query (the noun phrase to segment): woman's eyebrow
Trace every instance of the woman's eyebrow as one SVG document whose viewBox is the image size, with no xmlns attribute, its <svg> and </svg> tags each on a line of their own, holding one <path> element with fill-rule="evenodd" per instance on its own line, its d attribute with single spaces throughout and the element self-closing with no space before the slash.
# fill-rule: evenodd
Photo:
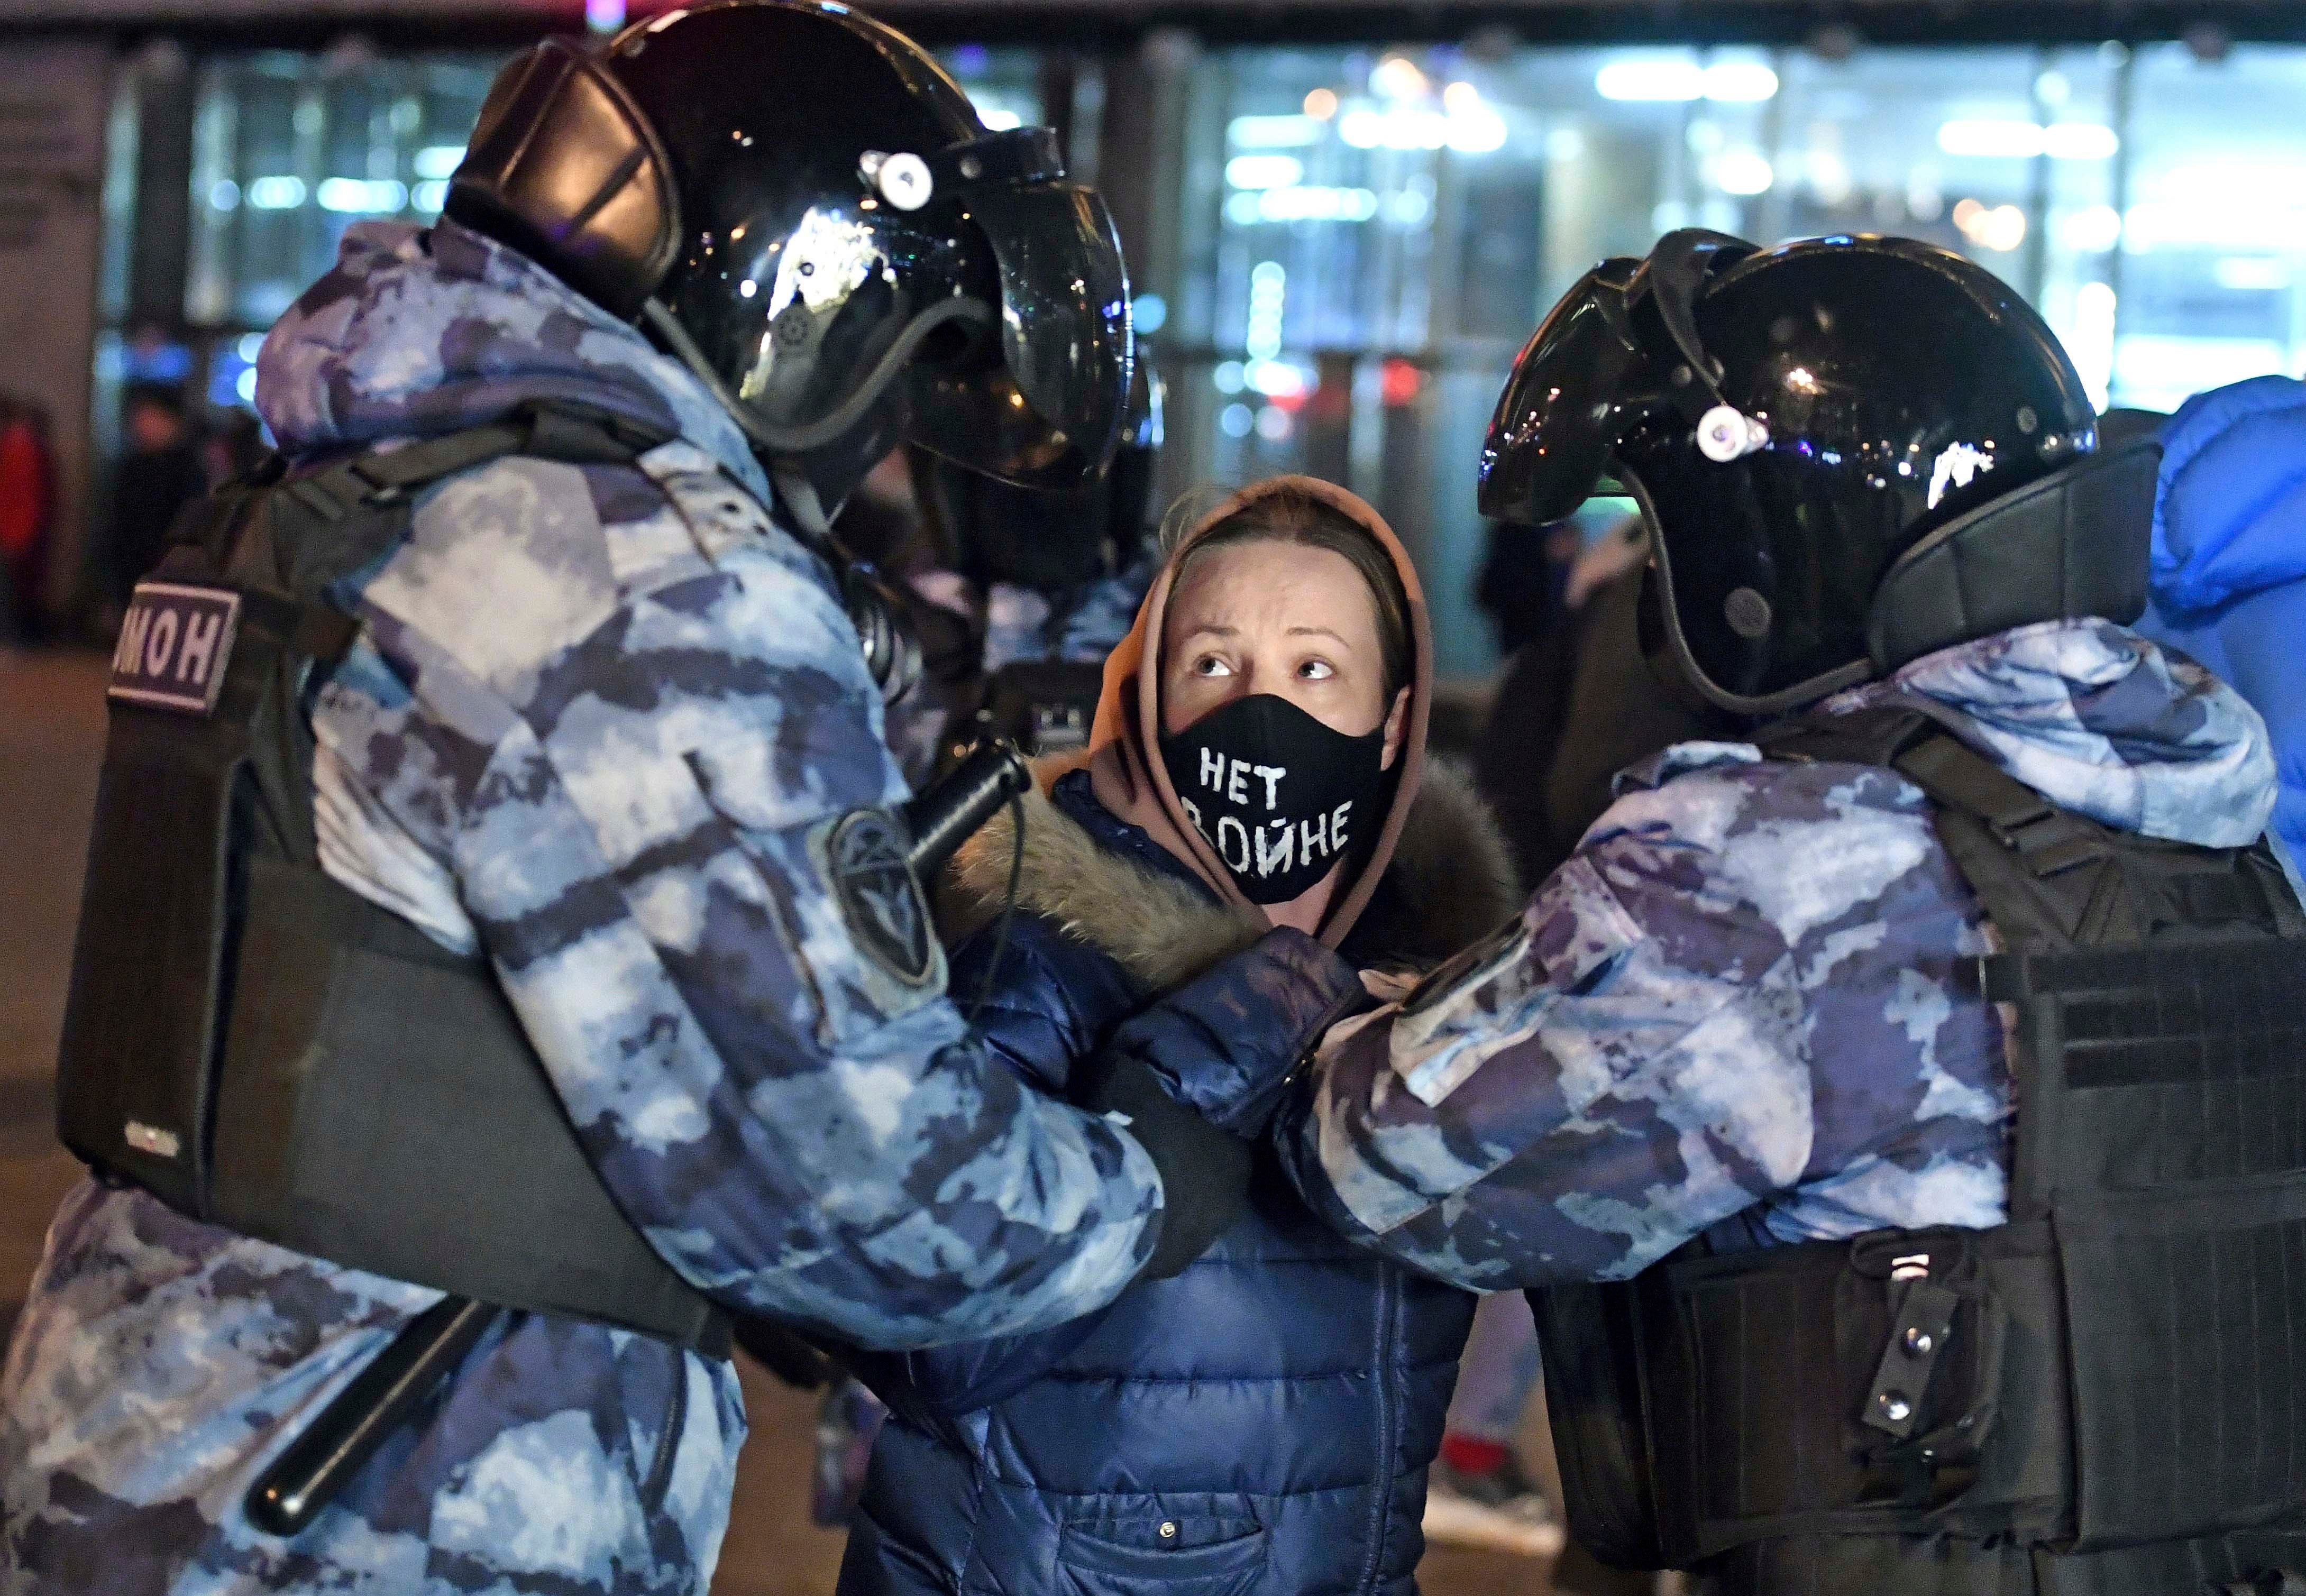
<svg viewBox="0 0 2306 1596">
<path fill-rule="evenodd" d="M 1340 646 L 1348 648 L 1352 646 L 1341 635 L 1328 627 L 1316 626 L 1298 626 L 1288 628 L 1288 636 L 1323 636 L 1335 640 Z"/>
</svg>

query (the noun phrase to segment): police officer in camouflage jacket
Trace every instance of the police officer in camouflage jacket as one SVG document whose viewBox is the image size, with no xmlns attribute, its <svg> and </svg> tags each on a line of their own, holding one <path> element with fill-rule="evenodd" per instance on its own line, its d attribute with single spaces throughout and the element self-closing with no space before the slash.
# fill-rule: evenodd
<svg viewBox="0 0 2306 1596">
<path fill-rule="evenodd" d="M 1533 1287 L 1573 1532 L 1613 1562 L 1704 1567 L 1725 1592 L 2148 1593 L 2286 1589 L 2306 1566 L 2291 1368 L 2301 1352 L 2306 1102 L 2288 986 L 2305 965 L 2292 876 L 2263 838 L 2276 789 L 2265 726 L 2224 683 L 2128 628 L 2141 606 L 2155 451 L 2096 451 L 2094 414 L 2063 350 L 2024 302 L 1970 261 L 1908 241 L 1840 237 L 1761 250 L 1693 232 L 1590 274 L 1538 329 L 1500 401 L 1483 466 L 1484 512 L 1531 523 L 1565 516 L 1607 470 L 1635 492 L 1653 535 L 1644 629 L 1654 669 L 1695 703 L 1745 718 L 1753 739 L 1682 744 L 1618 775 L 1616 802 L 1516 919 L 1388 1008 L 1336 1028 L 1275 1131 L 1301 1189 L 1344 1233 L 1468 1288 Z M 2100 912 L 2165 868 L 2201 874 L 2119 933 Z M 2047 1026 L 2047 996 L 2075 969 L 2120 996 Z M 2127 965 L 2082 948 L 2143 939 L 2174 952 Z"/>
<path fill-rule="evenodd" d="M 840 7 L 739 0 L 640 23 L 594 54 L 548 43 L 506 69 L 437 226 L 365 223 L 265 342 L 257 402 L 297 474 L 406 440 L 413 452 L 540 402 L 644 447 L 585 461 L 508 455 L 424 488 L 396 542 L 321 595 L 346 624 L 302 685 L 313 845 L 330 892 L 415 930 L 440 961 L 479 955 L 602 1187 L 654 1256 L 713 1305 L 873 1347 L 1030 1332 L 1100 1308 L 1136 1276 L 1180 1267 L 1224 1225 L 1246 1178 L 1246 1148 L 1122 1080 L 1107 1083 L 1113 1118 L 1041 1096 L 993 1063 L 950 1002 L 916 883 L 881 841 L 904 787 L 882 741 L 882 704 L 903 652 L 824 526 L 864 466 L 907 436 L 1017 482 L 1065 484 L 1100 465 L 1118 423 L 1130 360 L 1125 281 L 1102 205 L 1065 178 L 1046 131 L 986 134 L 961 91 L 910 42 Z M 726 1353 L 577 1315 L 503 1312 L 305 1531 L 265 1534 L 243 1508 L 259 1472 L 443 1292 L 242 1233 L 162 1201 L 135 1174 L 184 1139 L 138 1122 L 61 1209 L 0 1380 L 0 1591 L 13 1596 L 132 1592 L 702 1592 L 712 1577 L 746 1420 Z M 1173 1003 L 1217 1016 L 1251 1002 L 1320 1013 L 1352 979 L 1309 940 L 1280 932 Z M 1236 1059 L 1244 1093 L 1268 1088 L 1292 1057 Z M 423 1139 L 406 1098 L 363 1135 Z M 264 611 L 218 585 L 198 602 L 239 607 L 243 651 Z M 336 1191 L 347 1212 L 426 1194 Z M 457 1236 L 430 1239 L 453 1269 Z"/>
</svg>

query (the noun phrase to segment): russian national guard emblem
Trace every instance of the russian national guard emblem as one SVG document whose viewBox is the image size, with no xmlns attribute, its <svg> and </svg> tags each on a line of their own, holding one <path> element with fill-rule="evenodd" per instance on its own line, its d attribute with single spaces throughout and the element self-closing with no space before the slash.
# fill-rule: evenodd
<svg viewBox="0 0 2306 1596">
<path fill-rule="evenodd" d="M 826 850 L 833 887 L 853 937 L 882 967 L 908 985 L 920 986 L 930 977 L 934 952 L 929 917 L 918 884 L 906 859 L 903 836 L 894 820 L 884 811 L 862 808 L 841 818 L 833 827 Z"/>
</svg>

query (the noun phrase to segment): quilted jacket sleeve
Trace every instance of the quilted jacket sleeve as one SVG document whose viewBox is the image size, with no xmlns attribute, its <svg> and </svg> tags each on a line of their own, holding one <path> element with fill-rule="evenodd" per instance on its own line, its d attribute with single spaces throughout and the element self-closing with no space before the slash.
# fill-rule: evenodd
<svg viewBox="0 0 2306 1596">
<path fill-rule="evenodd" d="M 973 1024 L 990 1054 L 1038 1090 L 1063 1096 L 1073 1065 L 1143 1000 L 1117 965 L 1038 914 L 1016 912 L 1004 940 L 996 922 L 987 924 L 952 950 L 950 991 L 966 1013 L 976 1003 Z M 1030 1385 L 1091 1336 L 1104 1319 L 1102 1309 L 1046 1330 L 906 1353 L 852 1357 L 850 1366 L 893 1409 L 924 1429 L 990 1405 Z"/>
</svg>

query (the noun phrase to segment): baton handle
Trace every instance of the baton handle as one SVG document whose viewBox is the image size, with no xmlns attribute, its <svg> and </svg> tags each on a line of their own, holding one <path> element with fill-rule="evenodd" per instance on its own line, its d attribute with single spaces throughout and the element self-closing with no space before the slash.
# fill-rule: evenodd
<svg viewBox="0 0 2306 1596">
<path fill-rule="evenodd" d="M 1033 785 L 1031 769 L 1012 742 L 1002 738 L 982 743 L 951 772 L 900 807 L 912 841 L 907 857 L 918 877 L 926 882 L 1004 805 Z"/>
<path fill-rule="evenodd" d="M 250 1521 L 267 1534 L 290 1538 L 307 1528 L 446 1373 L 459 1362 L 501 1310 L 453 1294 L 443 1299 L 409 1322 L 345 1387 L 260 1475 L 244 1501 Z"/>
</svg>

